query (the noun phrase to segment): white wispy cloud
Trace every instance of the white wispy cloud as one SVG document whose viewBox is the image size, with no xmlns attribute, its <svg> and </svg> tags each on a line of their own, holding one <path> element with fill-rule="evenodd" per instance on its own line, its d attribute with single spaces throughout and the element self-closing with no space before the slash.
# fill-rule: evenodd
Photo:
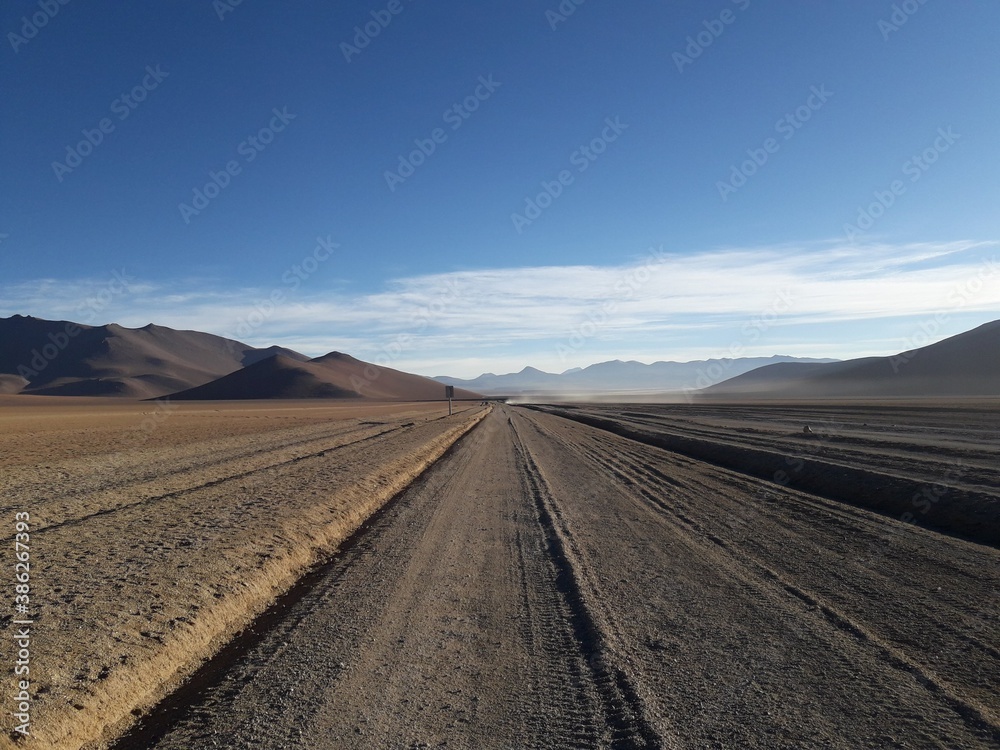
<svg viewBox="0 0 1000 750">
<path fill-rule="evenodd" d="M 44 279 L 0 286 L 0 316 L 18 313 L 79 320 L 79 312 L 99 304 L 94 321 L 139 326 L 149 322 L 231 336 L 255 345 L 282 344 L 314 356 L 335 349 L 426 373 L 468 375 L 520 362 L 559 371 L 608 358 L 691 359 L 725 355 L 724 346 L 742 337 L 746 354 L 772 354 L 779 342 L 783 353 L 836 356 L 894 351 L 885 341 L 901 341 L 899 321 L 928 315 L 1000 317 L 1000 257 L 998 242 L 962 242 L 855 246 L 821 243 L 754 248 L 726 248 L 698 253 L 645 252 L 630 262 L 614 266 L 577 265 L 500 268 L 432 274 L 394 279 L 375 292 L 351 295 L 304 280 L 298 289 L 284 288 L 279 279 L 272 287 L 228 289 L 209 281 L 132 282 L 126 292 L 107 294 L 111 277 L 70 280 Z M 870 320 L 865 339 L 844 342 L 837 324 Z M 275 288 L 285 293 L 278 305 L 267 301 Z"/>
</svg>

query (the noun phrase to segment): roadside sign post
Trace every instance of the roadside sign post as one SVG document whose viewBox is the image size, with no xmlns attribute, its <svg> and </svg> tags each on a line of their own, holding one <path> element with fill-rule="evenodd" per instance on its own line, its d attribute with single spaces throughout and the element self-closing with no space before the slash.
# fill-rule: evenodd
<svg viewBox="0 0 1000 750">
<path fill-rule="evenodd" d="M 452 400 L 454 396 L 454 386 L 446 385 L 445 388 L 445 396 L 448 400 L 449 412 L 448 411 L 450 417 L 452 414 Z"/>
</svg>

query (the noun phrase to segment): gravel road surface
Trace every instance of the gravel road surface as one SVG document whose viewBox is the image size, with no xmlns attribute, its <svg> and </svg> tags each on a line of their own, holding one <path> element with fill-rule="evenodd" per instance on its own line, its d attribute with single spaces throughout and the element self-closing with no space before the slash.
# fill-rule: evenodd
<svg viewBox="0 0 1000 750">
<path fill-rule="evenodd" d="M 552 414 L 500 406 L 372 522 L 289 609 L 222 673 L 204 679 L 196 700 L 150 719 L 142 745 L 167 750 L 197 748 L 990 748 L 1000 746 L 1000 560 L 997 550 L 686 457 Z"/>
</svg>

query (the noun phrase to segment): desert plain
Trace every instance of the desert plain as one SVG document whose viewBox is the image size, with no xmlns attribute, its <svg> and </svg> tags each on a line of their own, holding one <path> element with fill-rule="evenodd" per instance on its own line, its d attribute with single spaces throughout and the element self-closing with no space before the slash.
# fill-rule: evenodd
<svg viewBox="0 0 1000 750">
<path fill-rule="evenodd" d="M 452 417 L 443 403 L 143 401 L 17 396 L 0 397 L 0 503 L 13 540 L 15 513 L 30 515 L 31 738 L 4 733 L 0 746 L 35 748 L 918 748 L 990 748 L 1000 744 L 1000 403 L 992 400 L 770 404 L 519 405 L 459 401 Z M 7 669 L 0 679 L 8 730 L 16 677 Z M 3 616 L 0 634 L 11 643 L 15 616 Z M 4 568 L 14 571 L 13 545 L 7 545 Z"/>
</svg>

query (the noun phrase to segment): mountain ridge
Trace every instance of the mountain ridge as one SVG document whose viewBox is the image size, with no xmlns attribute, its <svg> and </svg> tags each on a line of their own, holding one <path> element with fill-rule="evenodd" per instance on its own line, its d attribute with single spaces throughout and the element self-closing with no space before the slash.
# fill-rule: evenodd
<svg viewBox="0 0 1000 750">
<path fill-rule="evenodd" d="M 920 348 L 882 357 L 866 357 L 813 366 L 792 363 L 783 367 L 777 364 L 746 373 L 705 389 L 704 397 L 780 398 L 936 397 L 1000 396 L 1000 319 Z"/>
<path fill-rule="evenodd" d="M 127 328 L 116 323 L 96 326 L 17 315 L 0 319 L 0 395 L 100 396 L 145 399 L 168 397 L 180 399 L 223 399 L 329 398 L 419 401 L 444 399 L 445 390 L 442 384 L 425 377 L 368 363 L 337 350 L 313 359 L 282 346 L 253 347 L 238 341 L 198 331 L 179 330 L 150 323 L 140 328 Z M 457 399 L 482 399 L 481 394 L 456 388 Z"/>
<path fill-rule="evenodd" d="M 140 328 L 127 328 L 116 323 L 95 326 L 63 320 L 54 321 L 30 316 L 16 315 L 0 319 L 0 392 L 43 395 L 86 396 L 118 396 L 132 398 L 149 398 L 200 385 L 276 354 L 307 361 L 306 355 L 280 347 L 257 348 L 238 341 L 198 331 L 174 329 L 150 323 Z"/>
<path fill-rule="evenodd" d="M 611 360 L 595 363 L 584 368 L 574 367 L 560 373 L 548 373 L 529 366 L 516 373 L 498 375 L 486 373 L 471 379 L 454 378 L 449 376 L 435 376 L 435 380 L 450 385 L 468 388 L 491 395 L 515 395 L 531 392 L 535 393 L 633 391 L 676 391 L 693 390 L 718 380 L 718 376 L 713 377 L 716 367 L 722 374 L 739 374 L 776 361 L 790 361 L 806 363 L 835 362 L 831 359 L 798 358 L 782 355 L 767 357 L 708 359 L 683 362 L 663 360 L 648 364 L 632 360 Z"/>
<path fill-rule="evenodd" d="M 445 391 L 441 383 L 425 377 L 365 362 L 339 352 L 333 352 L 307 361 L 299 361 L 280 355 L 259 361 L 208 383 L 169 395 L 174 400 L 304 399 L 311 398 L 367 399 L 385 401 L 444 401 Z M 481 394 L 457 388 L 453 397 L 460 400 L 481 400 Z"/>
</svg>

